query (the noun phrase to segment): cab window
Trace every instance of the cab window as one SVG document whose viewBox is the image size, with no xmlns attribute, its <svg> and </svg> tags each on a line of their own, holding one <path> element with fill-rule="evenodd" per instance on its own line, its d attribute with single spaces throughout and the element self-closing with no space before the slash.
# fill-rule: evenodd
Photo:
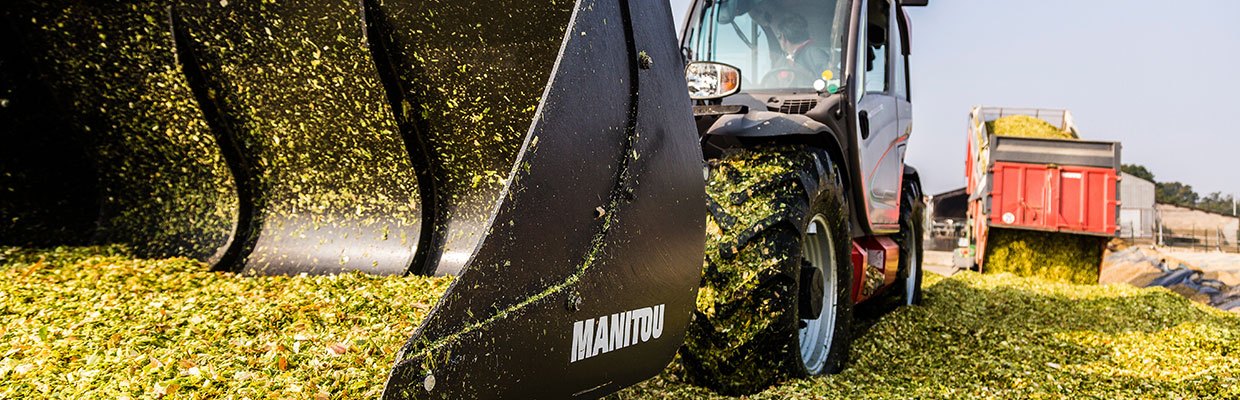
<svg viewBox="0 0 1240 400">
<path fill-rule="evenodd" d="M 891 79 L 888 66 L 890 45 L 890 39 L 891 6 L 889 2 L 884 0 L 873 0 L 867 2 L 867 21 L 863 46 L 864 87 L 866 92 L 889 92 Z"/>
<path fill-rule="evenodd" d="M 891 48 L 890 53 L 892 57 L 892 68 L 894 75 L 891 80 L 892 91 L 894 96 L 905 100 L 909 99 L 908 90 L 908 86 L 907 63 L 904 48 L 905 44 L 901 38 L 903 33 L 904 27 L 900 25 L 899 20 L 897 19 L 892 23 L 895 28 L 891 29 Z"/>
</svg>

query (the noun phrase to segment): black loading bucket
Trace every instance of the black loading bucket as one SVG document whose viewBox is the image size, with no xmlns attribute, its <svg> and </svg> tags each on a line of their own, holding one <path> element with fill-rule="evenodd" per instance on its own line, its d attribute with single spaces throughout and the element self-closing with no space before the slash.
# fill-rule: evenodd
<svg viewBox="0 0 1240 400">
<path fill-rule="evenodd" d="M 693 307 L 703 250 L 703 187 L 700 158 L 668 4 L 628 0 L 522 1 L 313 0 L 272 4 L 254 1 L 22 1 L 1 10 L 7 40 L 0 44 L 0 214 L 0 244 L 31 245 L 122 243 L 147 256 L 184 255 L 207 261 L 216 269 L 261 274 L 363 272 L 381 274 L 451 274 L 460 276 L 398 356 L 384 394 L 389 398 L 598 397 L 658 373 L 680 346 Z"/>
</svg>

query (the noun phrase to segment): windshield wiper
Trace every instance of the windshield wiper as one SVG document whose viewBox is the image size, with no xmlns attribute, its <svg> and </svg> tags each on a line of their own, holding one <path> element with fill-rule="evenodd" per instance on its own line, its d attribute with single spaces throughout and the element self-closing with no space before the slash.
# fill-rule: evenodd
<svg viewBox="0 0 1240 400">
<path fill-rule="evenodd" d="M 729 24 L 732 26 L 742 42 L 746 44 L 751 50 L 756 50 L 757 47 L 756 40 L 760 33 L 756 37 L 755 35 L 755 40 L 751 41 L 743 32 L 736 22 L 733 21 Z"/>
</svg>

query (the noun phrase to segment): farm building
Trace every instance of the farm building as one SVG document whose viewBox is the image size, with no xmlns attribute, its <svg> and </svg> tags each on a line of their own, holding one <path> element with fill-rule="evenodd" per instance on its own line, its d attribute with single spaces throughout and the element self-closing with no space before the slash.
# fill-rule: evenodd
<svg viewBox="0 0 1240 400">
<path fill-rule="evenodd" d="M 967 219 L 968 197 L 965 187 L 954 190 L 930 196 L 928 202 L 927 216 L 930 220 L 928 225 L 927 234 L 926 248 L 933 250 L 950 250 L 956 248 L 958 239 L 964 237 Z"/>
<path fill-rule="evenodd" d="M 1139 238 L 1152 237 L 1155 233 L 1155 183 L 1148 181 L 1127 173 L 1123 173 L 1119 186 L 1120 198 L 1120 236 L 1126 238 Z"/>
</svg>

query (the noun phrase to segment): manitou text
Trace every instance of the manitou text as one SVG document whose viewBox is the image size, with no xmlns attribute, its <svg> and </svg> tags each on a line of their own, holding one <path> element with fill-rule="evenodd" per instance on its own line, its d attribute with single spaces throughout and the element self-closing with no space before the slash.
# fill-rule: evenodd
<svg viewBox="0 0 1240 400">
<path fill-rule="evenodd" d="M 575 322 L 573 328 L 572 346 L 570 350 L 570 363 L 658 338 L 663 334 L 665 304 L 655 306 L 642 308 Z"/>
</svg>

